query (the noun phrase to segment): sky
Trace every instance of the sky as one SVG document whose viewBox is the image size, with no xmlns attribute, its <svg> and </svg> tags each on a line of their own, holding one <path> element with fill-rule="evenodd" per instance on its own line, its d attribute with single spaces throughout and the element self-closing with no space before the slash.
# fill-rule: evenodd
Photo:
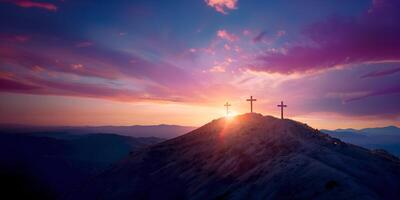
<svg viewBox="0 0 400 200">
<path fill-rule="evenodd" d="M 286 117 L 304 122 L 316 128 L 357 128 L 400 125 L 400 2 L 395 0 L 200 0 L 113 0 L 58 0 L 50 1 L 28 0 L 0 0 L 0 123 L 10 123 L 44 125 L 99 125 L 170 124 L 199 126 L 211 120 L 225 115 L 225 103 L 230 101 L 232 114 L 247 113 L 251 108 L 246 100 L 251 95 L 258 100 L 254 104 L 254 112 L 280 117 L 280 109 L 276 106 L 282 101 L 289 106 L 284 111 Z"/>
</svg>

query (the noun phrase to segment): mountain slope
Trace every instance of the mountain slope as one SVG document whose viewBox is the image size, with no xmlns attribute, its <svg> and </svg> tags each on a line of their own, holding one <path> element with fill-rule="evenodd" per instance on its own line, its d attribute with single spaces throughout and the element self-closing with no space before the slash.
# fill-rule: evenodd
<svg viewBox="0 0 400 200">
<path fill-rule="evenodd" d="M 400 162 L 397 158 L 383 152 L 375 152 L 359 147 L 341 142 L 300 123 L 289 120 L 283 120 L 257 114 L 243 114 L 231 120 L 222 118 L 211 122 L 185 135 L 152 146 L 136 153 L 90 181 L 83 187 L 69 197 L 73 199 L 235 199 L 394 199 L 400 196 Z"/>
<path fill-rule="evenodd" d="M 14 196 L 14 199 L 27 199 L 53 199 L 63 196 L 67 193 L 90 177 L 109 167 L 110 165 L 126 156 L 131 152 L 143 147 L 163 141 L 162 139 L 154 138 L 135 138 L 111 134 L 72 135 L 61 133 L 55 133 L 15 134 L 2 132 L 0 135 L 0 186 L 3 196 L 10 194 Z"/>
</svg>

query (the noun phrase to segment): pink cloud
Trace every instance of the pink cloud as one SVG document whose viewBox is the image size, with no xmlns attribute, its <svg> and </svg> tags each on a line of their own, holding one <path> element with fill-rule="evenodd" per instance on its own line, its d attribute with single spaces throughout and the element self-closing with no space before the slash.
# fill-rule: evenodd
<svg viewBox="0 0 400 200">
<path fill-rule="evenodd" d="M 259 58 L 264 63 L 252 69 L 256 70 L 274 72 L 288 73 L 310 71 L 314 71 L 339 66 L 368 62 L 391 60 L 396 60 L 400 59 L 400 23 L 397 22 L 400 17 L 399 8 L 400 10 L 400 2 L 393 0 L 383 0 L 381 1 L 375 1 L 371 8 L 361 16 L 353 18 L 346 18 L 334 17 L 307 27 L 304 31 L 304 35 L 309 39 L 309 45 L 288 45 L 285 52 L 268 52 Z"/>
<path fill-rule="evenodd" d="M 213 72 L 225 72 L 225 67 L 217 65 L 215 66 L 214 66 L 208 71 Z"/>
<path fill-rule="evenodd" d="M 217 11 L 224 14 L 227 14 L 226 9 L 232 10 L 237 9 L 237 0 L 205 0 L 208 6 L 212 7 Z"/>
<path fill-rule="evenodd" d="M 7 2 L 12 3 L 20 7 L 27 8 L 37 8 L 44 9 L 50 11 L 57 11 L 58 7 L 54 4 L 45 2 L 39 2 L 28 0 L 2 0 L 2 2 Z"/>
<path fill-rule="evenodd" d="M 231 42 L 237 41 L 239 38 L 235 35 L 223 29 L 222 30 L 218 30 L 217 32 L 217 36 L 220 38 L 228 41 Z"/>
</svg>

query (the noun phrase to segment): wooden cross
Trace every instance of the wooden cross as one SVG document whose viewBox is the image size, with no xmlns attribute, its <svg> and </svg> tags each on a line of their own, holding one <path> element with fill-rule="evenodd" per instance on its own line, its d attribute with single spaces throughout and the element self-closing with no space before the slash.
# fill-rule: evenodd
<svg viewBox="0 0 400 200">
<path fill-rule="evenodd" d="M 253 111 L 253 101 L 256 101 L 256 99 L 253 99 L 252 95 L 249 100 L 248 98 L 246 101 L 250 101 L 251 114 Z"/>
<path fill-rule="evenodd" d="M 224 105 L 226 108 L 226 114 L 228 117 L 229 113 L 229 106 L 231 106 L 231 103 L 230 105 L 227 101 L 225 105 Z"/>
<path fill-rule="evenodd" d="M 284 106 L 283 101 L 281 101 L 281 104 L 276 106 L 281 107 L 281 119 L 283 119 L 283 108 L 288 106 L 286 105 L 285 104 Z"/>
</svg>

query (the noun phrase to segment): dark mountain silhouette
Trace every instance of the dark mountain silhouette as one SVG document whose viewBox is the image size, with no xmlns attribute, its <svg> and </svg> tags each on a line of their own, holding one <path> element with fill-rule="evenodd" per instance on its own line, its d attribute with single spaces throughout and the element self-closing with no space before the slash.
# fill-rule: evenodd
<svg viewBox="0 0 400 200">
<path fill-rule="evenodd" d="M 387 126 L 389 127 L 370 128 L 362 129 L 356 130 L 358 129 L 337 129 L 332 131 L 328 130 L 320 130 L 323 132 L 328 134 L 333 137 L 341 139 L 342 141 L 358 145 L 366 148 L 373 149 L 382 149 L 391 153 L 397 156 L 400 156 L 400 128 L 393 126 Z"/>
<path fill-rule="evenodd" d="M 387 153 L 380 151 L 373 151 L 360 147 L 342 142 L 301 123 L 287 119 L 283 120 L 257 114 L 243 114 L 231 120 L 223 118 L 215 120 L 187 134 L 149 147 L 138 151 L 103 173 L 92 179 L 69 196 L 70 199 L 364 199 L 397 199 L 400 195 L 400 160 Z"/>
<path fill-rule="evenodd" d="M 195 129 L 195 127 L 186 126 L 170 125 L 150 125 L 146 126 L 142 125 L 124 126 L 33 126 L 29 125 L 7 124 L 0 124 L 0 133 L 28 133 L 33 133 L 35 132 L 40 134 L 57 133 L 57 136 L 64 136 L 61 134 L 69 134 L 66 136 L 70 137 L 71 134 L 79 135 L 79 134 L 102 133 L 109 133 L 127 136 L 136 137 L 153 137 L 169 139 L 183 134 Z"/>
<path fill-rule="evenodd" d="M 87 178 L 102 171 L 115 162 L 127 156 L 130 152 L 161 141 L 163 139 L 153 138 L 135 138 L 111 134 L 72 135 L 67 133 L 52 132 L 41 133 L 37 132 L 33 133 L 26 133 L 30 130 L 24 130 L 26 134 L 5 133 L 4 129 L 0 135 L 0 185 L 2 197 L 13 197 L 10 199 L 53 199 L 62 197 L 71 190 L 83 183 Z"/>
</svg>

